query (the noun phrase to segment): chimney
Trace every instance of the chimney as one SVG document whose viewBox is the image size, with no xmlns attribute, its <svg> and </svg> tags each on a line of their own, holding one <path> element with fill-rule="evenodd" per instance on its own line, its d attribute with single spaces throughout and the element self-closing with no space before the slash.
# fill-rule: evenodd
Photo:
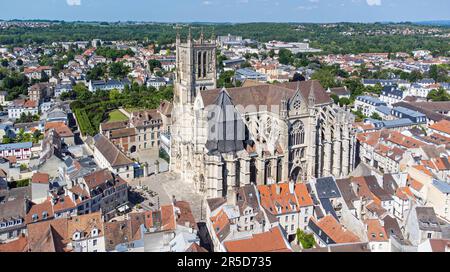
<svg viewBox="0 0 450 272">
<path fill-rule="evenodd" d="M 281 186 L 278 184 L 273 185 L 276 186 L 276 193 L 278 196 L 281 192 Z"/>
<path fill-rule="evenodd" d="M 295 185 L 293 181 L 290 181 L 289 184 L 289 190 L 290 194 L 294 194 L 294 189 Z"/>
</svg>

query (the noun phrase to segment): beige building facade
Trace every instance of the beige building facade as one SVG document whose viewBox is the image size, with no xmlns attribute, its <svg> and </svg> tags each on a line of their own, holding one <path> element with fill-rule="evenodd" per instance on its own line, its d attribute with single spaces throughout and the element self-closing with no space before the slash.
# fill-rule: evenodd
<svg viewBox="0 0 450 272">
<path fill-rule="evenodd" d="M 296 182 L 303 182 L 310 178 L 328 176 L 345 177 L 353 170 L 355 158 L 355 133 L 350 125 L 354 122 L 353 115 L 335 106 L 330 98 L 318 81 L 294 82 L 278 84 L 265 84 L 226 89 L 217 89 L 216 46 L 214 39 L 207 41 L 202 34 L 199 40 L 193 40 L 190 34 L 185 43 L 177 35 L 177 65 L 170 137 L 171 141 L 171 171 L 179 173 L 199 191 L 207 197 L 217 197 L 226 196 L 238 187 L 248 184 L 270 184 L 292 180 Z"/>
</svg>

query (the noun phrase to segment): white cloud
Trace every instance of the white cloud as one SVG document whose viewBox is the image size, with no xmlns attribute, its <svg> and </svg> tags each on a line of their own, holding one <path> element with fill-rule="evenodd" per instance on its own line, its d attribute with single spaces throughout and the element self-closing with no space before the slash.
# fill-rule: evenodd
<svg viewBox="0 0 450 272">
<path fill-rule="evenodd" d="M 203 5 L 210 5 L 213 3 L 210 1 L 203 1 L 203 3 L 202 1 Z"/>
<path fill-rule="evenodd" d="M 81 4 L 81 0 L 66 0 L 67 5 L 72 6 L 80 6 Z"/>
<path fill-rule="evenodd" d="M 366 0 L 367 4 L 370 6 L 381 6 L 382 2 L 381 0 Z"/>
</svg>

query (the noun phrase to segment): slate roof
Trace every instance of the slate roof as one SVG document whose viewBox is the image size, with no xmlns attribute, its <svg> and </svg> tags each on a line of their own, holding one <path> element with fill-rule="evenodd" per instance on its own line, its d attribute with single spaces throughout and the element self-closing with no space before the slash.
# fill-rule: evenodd
<svg viewBox="0 0 450 272">
<path fill-rule="evenodd" d="M 393 235 L 399 239 L 399 240 L 403 240 L 404 238 L 402 232 L 400 228 L 397 220 L 389 215 L 387 215 L 382 219 L 384 228 L 387 236 L 389 238 Z"/>
<path fill-rule="evenodd" d="M 4 144 L 0 145 L 0 151 L 6 151 L 18 149 L 30 149 L 32 147 L 32 143 L 30 142 L 23 142 L 25 143 L 20 143 Z"/>
<path fill-rule="evenodd" d="M 102 154 L 112 167 L 118 167 L 133 164 L 133 161 L 130 159 L 123 153 L 112 143 L 103 135 L 99 134 L 94 137 L 95 144 L 95 148 Z"/>
<path fill-rule="evenodd" d="M 211 198 L 206 200 L 208 205 L 210 209 L 210 211 L 214 211 L 215 210 L 227 202 L 226 198 L 222 197 L 217 197 L 219 198 Z"/>
<path fill-rule="evenodd" d="M 419 229 L 425 231 L 430 231 L 441 232 L 441 227 L 440 229 L 439 221 L 435 213 L 434 208 L 430 207 L 416 207 L 415 210 L 416 213 L 419 226 Z"/>
<path fill-rule="evenodd" d="M 230 96 L 226 90 L 222 89 L 217 97 L 216 101 L 214 103 L 215 107 L 211 112 L 210 118 L 208 118 L 208 124 L 211 124 L 211 134 L 206 144 L 206 148 L 210 151 L 217 151 L 221 153 L 235 152 L 236 151 L 244 150 L 245 130 L 245 125 L 240 115 L 234 106 Z"/>
<path fill-rule="evenodd" d="M 298 87 L 303 98 L 307 100 L 311 92 L 314 94 L 316 105 L 323 104 L 328 104 L 332 103 L 332 100 L 318 81 L 312 80 L 314 81 L 291 82 L 276 84 L 262 84 L 254 86 L 226 89 L 234 105 L 246 107 L 250 105 L 259 106 L 266 105 L 269 111 L 271 107 L 275 105 L 278 107 L 283 99 L 288 98 L 292 98 L 295 94 Z M 209 105 L 215 104 L 221 91 L 219 88 L 214 90 L 210 90 L 202 91 L 201 94 L 203 101 L 205 107 Z"/>
<path fill-rule="evenodd" d="M 440 191 L 445 194 L 449 194 L 450 192 L 450 185 L 447 183 L 437 180 L 433 180 L 432 184 L 433 184 L 434 188 L 435 187 Z"/>
<path fill-rule="evenodd" d="M 257 197 L 257 193 L 254 186 L 252 185 L 246 185 L 244 186 L 239 188 L 238 194 L 237 205 L 239 207 L 240 213 L 243 213 L 244 209 L 248 206 L 252 208 L 256 214 L 259 210 L 259 205 Z"/>
<path fill-rule="evenodd" d="M 335 88 L 330 88 L 330 92 L 339 96 L 348 95 L 350 95 L 350 92 L 344 87 L 339 87 Z"/>
<path fill-rule="evenodd" d="M 338 188 L 336 183 L 333 177 L 323 177 L 325 178 L 320 178 L 316 180 L 316 184 L 315 185 L 317 193 L 319 198 L 336 198 L 341 197 L 341 195 Z"/>
<path fill-rule="evenodd" d="M 354 192 L 351 185 L 351 180 L 349 179 L 337 179 L 336 182 L 338 187 L 346 204 L 349 209 L 355 209 L 353 202 L 359 200 L 359 198 Z"/>
</svg>

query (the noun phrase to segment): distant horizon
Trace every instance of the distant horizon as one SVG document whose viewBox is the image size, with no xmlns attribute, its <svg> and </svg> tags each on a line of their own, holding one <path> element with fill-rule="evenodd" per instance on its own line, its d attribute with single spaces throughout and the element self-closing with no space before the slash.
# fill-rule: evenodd
<svg viewBox="0 0 450 272">
<path fill-rule="evenodd" d="M 126 0 L 92 0 L 2 0 L 2 10 L 1 19 L 6 20 L 41 20 L 75 22 L 125 22 L 186 23 L 200 22 L 205 23 L 231 23 L 235 24 L 244 23 L 317 23 L 321 24 L 343 22 L 354 23 L 401 22 L 421 22 L 449 20 L 450 1 L 446 0 L 304 0 Z"/>
<path fill-rule="evenodd" d="M 392 21 L 394 20 L 363 22 L 365 21 L 335 21 L 321 22 L 299 21 L 243 21 L 239 22 L 225 21 L 156 21 L 134 20 L 119 20 L 115 21 L 95 20 L 69 20 L 47 19 L 4 19 L 0 18 L 0 21 L 7 22 L 21 21 L 24 22 L 53 22 L 76 23 L 147 23 L 170 24 L 253 24 L 262 23 L 285 24 L 392 24 L 415 23 L 450 23 L 450 19 L 416 20 L 418 21 Z"/>
</svg>

